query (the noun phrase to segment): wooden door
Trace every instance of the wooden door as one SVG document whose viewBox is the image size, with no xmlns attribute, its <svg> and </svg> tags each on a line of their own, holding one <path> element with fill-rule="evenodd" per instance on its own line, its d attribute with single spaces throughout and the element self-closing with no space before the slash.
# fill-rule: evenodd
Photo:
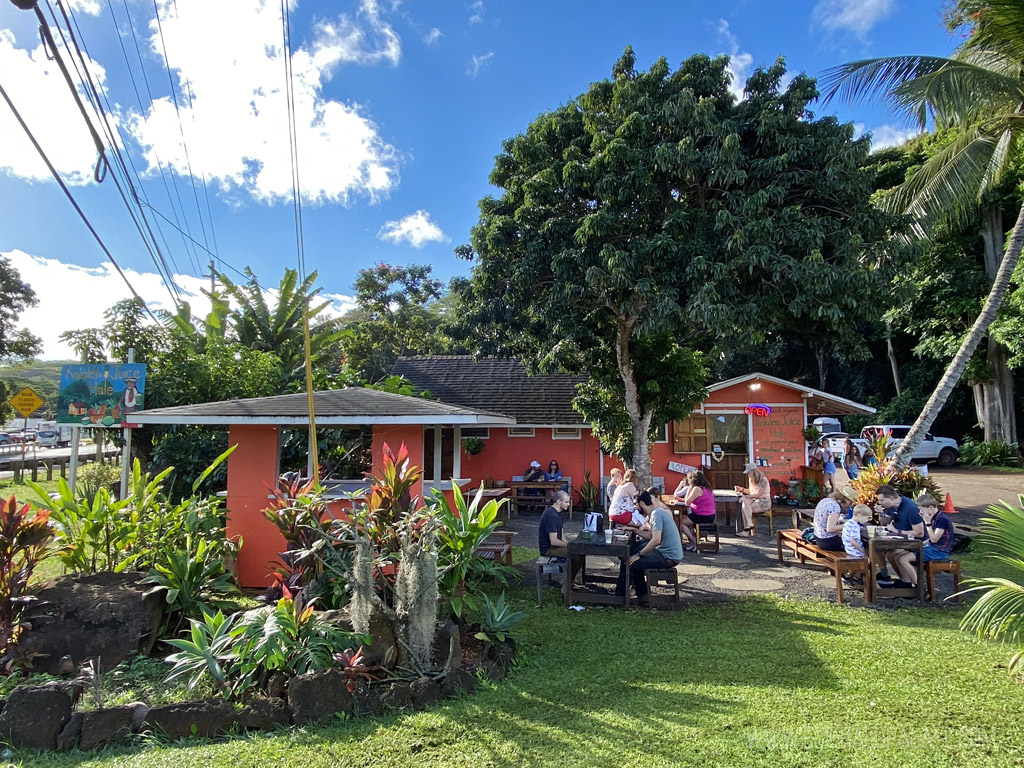
<svg viewBox="0 0 1024 768">
<path fill-rule="evenodd" d="M 689 419 L 673 422 L 673 449 L 676 454 L 683 454 L 708 453 L 711 449 L 708 416 L 693 415 Z"/>
<path fill-rule="evenodd" d="M 715 468 L 713 486 L 716 489 L 732 490 L 736 486 L 747 487 L 747 481 L 743 469 L 748 460 L 748 456 L 737 454 L 725 454 L 721 461 L 714 462 Z"/>
</svg>

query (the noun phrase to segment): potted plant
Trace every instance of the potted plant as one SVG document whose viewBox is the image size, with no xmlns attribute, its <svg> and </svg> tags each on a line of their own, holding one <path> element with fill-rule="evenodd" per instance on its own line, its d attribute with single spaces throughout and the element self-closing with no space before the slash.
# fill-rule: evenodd
<svg viewBox="0 0 1024 768">
<path fill-rule="evenodd" d="M 599 497 L 599 489 L 592 483 L 589 469 L 584 474 L 584 481 L 579 490 L 584 512 L 591 512 L 595 510 L 598 497 Z"/>
<path fill-rule="evenodd" d="M 482 452 L 485 446 L 484 442 L 481 438 L 473 437 L 466 437 L 468 438 L 463 438 L 462 443 L 463 448 L 468 455 L 473 456 Z"/>
<path fill-rule="evenodd" d="M 818 441 L 822 435 L 821 429 L 814 425 L 808 425 L 802 430 L 802 434 L 805 440 L 808 442 L 814 443 Z"/>
</svg>

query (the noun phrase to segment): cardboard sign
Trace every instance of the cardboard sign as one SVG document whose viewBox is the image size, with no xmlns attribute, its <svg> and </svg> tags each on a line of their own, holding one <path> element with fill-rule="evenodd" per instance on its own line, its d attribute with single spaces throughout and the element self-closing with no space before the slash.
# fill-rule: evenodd
<svg viewBox="0 0 1024 768">
<path fill-rule="evenodd" d="M 698 471 L 699 468 L 676 462 L 668 462 L 668 469 L 671 471 L 683 474 L 687 474 Z"/>
</svg>

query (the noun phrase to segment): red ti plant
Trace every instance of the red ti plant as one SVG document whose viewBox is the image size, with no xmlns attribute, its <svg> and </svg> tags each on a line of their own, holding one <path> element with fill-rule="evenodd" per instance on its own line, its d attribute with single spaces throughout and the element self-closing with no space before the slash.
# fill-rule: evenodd
<svg viewBox="0 0 1024 768">
<path fill-rule="evenodd" d="M 13 651 L 19 636 L 25 628 L 20 618 L 25 605 L 29 602 L 28 586 L 36 566 L 46 555 L 48 546 L 55 533 L 49 523 L 49 510 L 40 510 L 30 517 L 27 503 L 19 509 L 17 499 L 12 495 L 8 500 L 0 500 L 0 674 L 9 674 L 19 665 Z"/>
<path fill-rule="evenodd" d="M 400 524 L 412 522 L 415 528 L 416 520 L 410 521 L 411 511 L 418 508 L 418 499 L 411 498 L 411 489 L 420 479 L 420 468 L 412 465 L 406 444 L 402 443 L 396 455 L 386 442 L 382 449 L 383 457 L 379 474 L 365 473 L 366 477 L 371 480 L 370 493 L 366 508 L 364 531 L 381 553 L 397 553 L 401 547 L 399 534 Z"/>
<path fill-rule="evenodd" d="M 381 666 L 369 666 L 365 664 L 363 657 L 363 646 L 358 649 L 347 649 L 340 653 L 334 653 L 333 660 L 338 663 L 346 680 L 346 688 L 350 693 L 356 690 L 360 682 L 368 682 L 374 680 L 377 676 L 374 672 L 384 670 Z"/>
<path fill-rule="evenodd" d="M 296 591 L 309 584 L 325 577 L 323 560 L 315 554 L 327 538 L 333 523 L 333 519 L 322 496 L 322 489 L 314 480 L 304 481 L 298 475 L 290 479 L 280 478 L 277 488 L 272 489 L 274 497 L 270 507 L 263 511 L 264 517 L 276 527 L 285 539 L 286 551 L 279 554 L 280 564 L 276 568 L 273 600 L 279 599 L 281 585 Z"/>
</svg>

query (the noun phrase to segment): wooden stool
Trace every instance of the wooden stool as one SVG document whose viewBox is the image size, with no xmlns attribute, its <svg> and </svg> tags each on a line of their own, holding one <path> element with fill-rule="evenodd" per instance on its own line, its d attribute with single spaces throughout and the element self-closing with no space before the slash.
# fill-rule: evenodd
<svg viewBox="0 0 1024 768">
<path fill-rule="evenodd" d="M 720 550 L 719 531 L 718 533 L 717 523 L 704 523 L 706 524 L 695 523 L 695 536 L 697 540 L 697 552 L 711 552 L 718 553 Z M 707 539 L 711 534 L 715 535 L 713 543 Z"/>
<path fill-rule="evenodd" d="M 563 597 L 567 600 L 568 580 L 567 576 L 568 572 L 568 562 L 555 562 L 556 558 L 541 556 L 535 562 L 536 577 L 538 600 L 538 607 L 541 607 L 542 603 L 543 574 L 547 574 L 550 580 L 550 574 L 561 574 L 562 578 L 562 585 Z"/>
<path fill-rule="evenodd" d="M 953 589 L 954 593 L 960 592 L 961 576 L 961 564 L 959 560 L 947 559 L 929 561 L 924 564 L 928 593 L 927 600 L 934 601 L 934 575 L 938 572 L 947 572 L 952 574 L 953 580 Z M 958 593 L 955 598 L 958 602 L 962 601 L 962 597 Z"/>
<path fill-rule="evenodd" d="M 664 584 L 673 587 L 674 591 L 674 597 L 671 602 L 671 606 L 678 607 L 680 604 L 678 573 L 674 567 L 667 569 L 649 569 L 644 572 L 648 587 L 648 602 L 651 607 L 662 607 L 662 601 L 667 599 L 665 597 L 654 595 L 651 586 Z"/>
</svg>

